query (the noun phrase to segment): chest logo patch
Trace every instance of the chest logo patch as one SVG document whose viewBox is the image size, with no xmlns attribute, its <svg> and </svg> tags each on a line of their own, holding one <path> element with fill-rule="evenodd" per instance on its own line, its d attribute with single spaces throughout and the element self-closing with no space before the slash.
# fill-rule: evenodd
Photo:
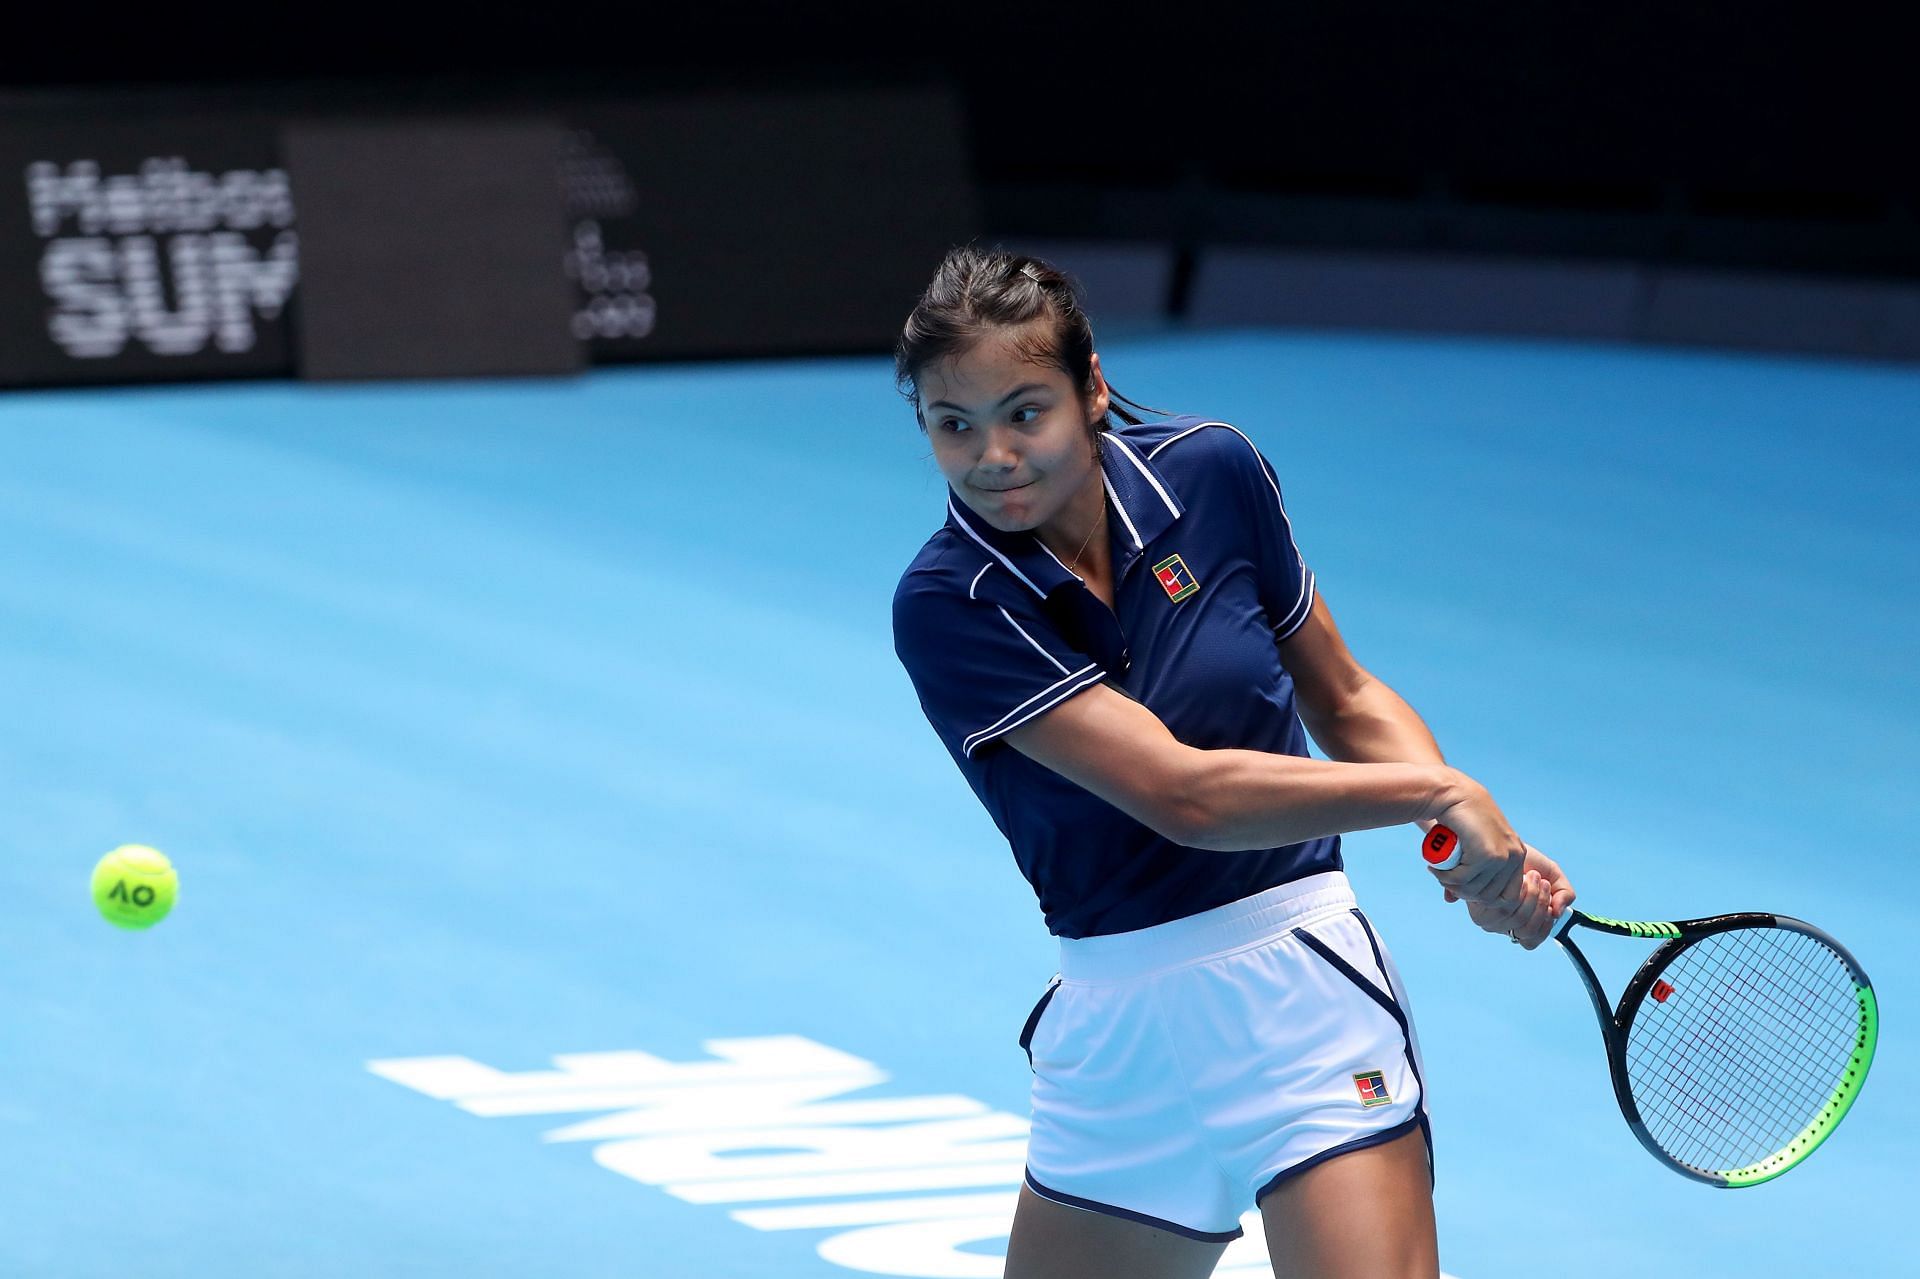
<svg viewBox="0 0 1920 1279">
<path fill-rule="evenodd" d="M 1153 566 L 1154 574 L 1172 602 L 1179 602 L 1197 592 L 1201 588 L 1179 555 L 1173 555 Z"/>
</svg>

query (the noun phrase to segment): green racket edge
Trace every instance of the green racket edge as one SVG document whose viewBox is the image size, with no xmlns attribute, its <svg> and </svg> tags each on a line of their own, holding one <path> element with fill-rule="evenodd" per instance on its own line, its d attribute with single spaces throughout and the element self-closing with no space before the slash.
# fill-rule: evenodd
<svg viewBox="0 0 1920 1279">
<path fill-rule="evenodd" d="M 1856 997 L 1860 1013 L 1860 1028 L 1846 1074 L 1816 1118 L 1788 1144 L 1764 1159 L 1741 1169 L 1716 1171 L 1710 1174 L 1724 1188 L 1743 1188 L 1768 1182 L 1800 1164 L 1827 1139 L 1848 1113 L 1864 1084 L 1876 1050 L 1878 1034 L 1878 1001 L 1870 985 L 1856 982 Z M 1559 939 L 1577 919 L 1607 931 L 1646 939 L 1677 940 L 1682 931 L 1677 923 L 1665 921 L 1629 921 L 1589 915 L 1570 908 L 1551 924 L 1549 936 Z M 1458 862 L 1457 838 L 1447 827 L 1436 825 L 1429 833 L 1423 852 L 1432 869 L 1449 869 Z"/>
<path fill-rule="evenodd" d="M 1742 1188 L 1763 1183 L 1781 1175 L 1801 1163 L 1830 1136 L 1848 1112 L 1863 1086 L 1877 1046 L 1878 1028 L 1877 1000 L 1871 986 L 1856 986 L 1861 1021 L 1859 1034 L 1846 1073 L 1828 1103 L 1808 1126 L 1791 1142 L 1770 1156 L 1744 1168 L 1718 1172 L 1727 1188 Z"/>
</svg>

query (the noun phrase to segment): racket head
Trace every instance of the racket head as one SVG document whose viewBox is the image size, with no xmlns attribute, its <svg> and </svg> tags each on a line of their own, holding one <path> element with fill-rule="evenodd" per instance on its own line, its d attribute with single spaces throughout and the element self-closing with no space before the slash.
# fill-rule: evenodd
<svg viewBox="0 0 1920 1279">
<path fill-rule="evenodd" d="M 1776 914 L 1748 913 L 1674 922 L 1620 921 L 1574 913 L 1579 924 L 1607 933 L 1664 940 L 1629 981 L 1609 1018 L 1591 969 L 1564 932 L 1559 936 L 1601 1010 L 1616 1096 L 1635 1136 L 1658 1160 L 1691 1179 L 1724 1188 L 1746 1187 L 1773 1179 L 1805 1160 L 1844 1118 L 1863 1085 L 1877 1045 L 1878 1009 L 1871 983 L 1857 960 L 1833 937 L 1807 922 Z"/>
</svg>

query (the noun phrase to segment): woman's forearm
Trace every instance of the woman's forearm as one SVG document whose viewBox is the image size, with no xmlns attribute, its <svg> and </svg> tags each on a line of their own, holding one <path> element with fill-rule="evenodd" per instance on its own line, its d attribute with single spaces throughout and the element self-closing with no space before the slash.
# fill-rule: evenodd
<svg viewBox="0 0 1920 1279">
<path fill-rule="evenodd" d="M 1191 846 L 1226 851 L 1273 847 L 1346 832 L 1430 820 L 1468 795 L 1476 784 L 1454 769 L 1435 763 L 1345 763 L 1242 750 L 1199 751 L 1187 792 L 1190 821 L 1181 841 Z"/>
</svg>

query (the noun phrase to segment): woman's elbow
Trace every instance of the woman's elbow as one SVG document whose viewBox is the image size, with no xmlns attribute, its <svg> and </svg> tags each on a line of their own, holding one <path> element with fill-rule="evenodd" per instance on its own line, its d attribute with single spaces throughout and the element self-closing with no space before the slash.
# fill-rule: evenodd
<svg viewBox="0 0 1920 1279">
<path fill-rule="evenodd" d="M 1167 840 L 1180 846 L 1213 850 L 1231 848 L 1230 815 L 1225 804 L 1234 791 L 1232 753 L 1196 748 L 1177 742 L 1168 736 L 1165 741 L 1134 752 L 1123 768 L 1112 775 L 1113 788 L 1093 787 L 1128 815 Z"/>
<path fill-rule="evenodd" d="M 1182 788 L 1157 794 L 1150 812 L 1145 815 L 1147 825 L 1164 838 L 1183 847 L 1225 851 L 1233 847 L 1220 813 L 1203 796 L 1190 789 Z"/>
<path fill-rule="evenodd" d="M 1165 838 L 1184 847 L 1210 851 L 1230 852 L 1262 847 L 1265 833 L 1249 805 L 1249 796 L 1255 793 L 1259 773 L 1250 771 L 1246 752 L 1191 749 L 1175 765 L 1160 773 L 1151 791 L 1156 796 L 1154 817 L 1148 824 Z"/>
</svg>

